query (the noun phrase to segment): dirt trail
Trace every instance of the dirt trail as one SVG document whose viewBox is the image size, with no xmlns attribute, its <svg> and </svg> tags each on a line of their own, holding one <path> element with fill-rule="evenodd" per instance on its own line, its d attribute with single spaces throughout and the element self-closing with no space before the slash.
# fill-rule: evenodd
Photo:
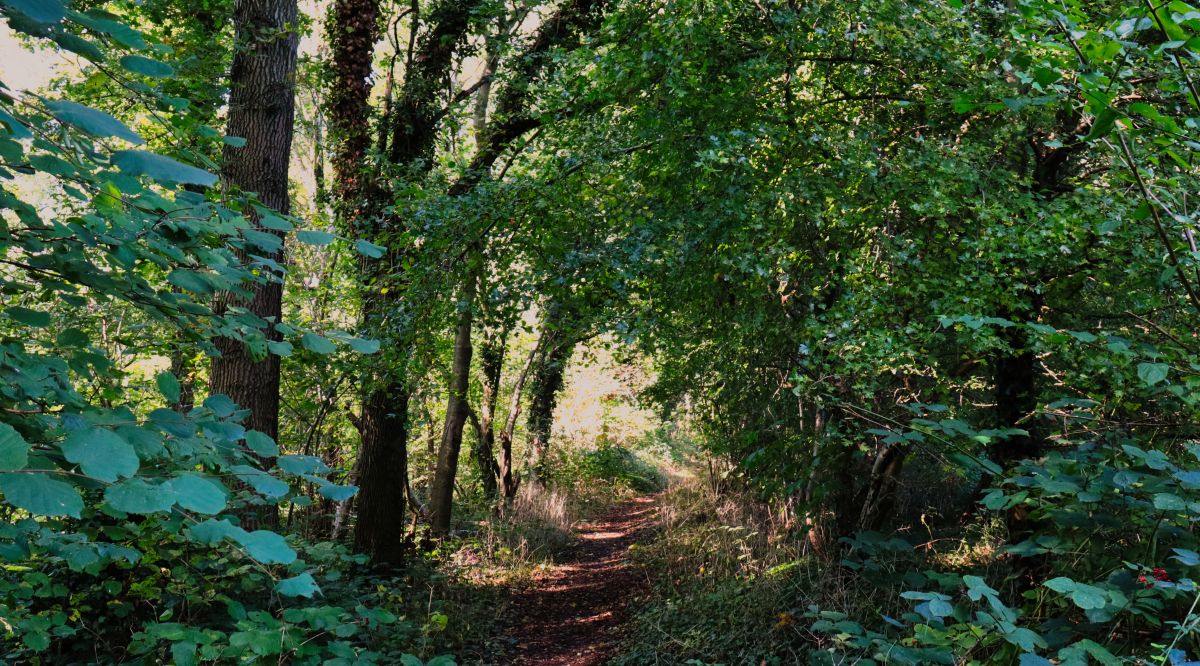
<svg viewBox="0 0 1200 666">
<path fill-rule="evenodd" d="M 530 587 L 514 594 L 513 606 L 508 608 L 515 625 L 507 632 L 516 645 L 509 655 L 497 663 L 516 666 L 600 666 L 613 656 L 628 601 L 647 583 L 627 562 L 628 547 L 636 542 L 651 528 L 656 506 L 654 497 L 640 497 L 620 504 L 600 519 L 586 523 L 577 530 L 580 542 L 566 560 L 537 577 Z"/>
</svg>

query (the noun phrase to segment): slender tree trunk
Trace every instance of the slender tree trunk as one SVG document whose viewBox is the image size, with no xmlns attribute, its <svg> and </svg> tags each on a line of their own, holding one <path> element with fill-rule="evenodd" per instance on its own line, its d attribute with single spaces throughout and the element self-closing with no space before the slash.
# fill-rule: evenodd
<svg viewBox="0 0 1200 666">
<path fill-rule="evenodd" d="M 471 337 L 477 276 L 473 267 L 468 272 L 461 303 L 454 345 L 451 380 L 447 400 L 446 416 L 437 461 L 430 502 L 431 526 L 434 534 L 443 535 L 449 531 L 453 502 L 454 489 L 463 431 L 470 407 L 467 398 L 469 386 L 471 361 L 473 352 Z"/>
<path fill-rule="evenodd" d="M 298 13 L 296 0 L 238 0 L 235 11 L 236 49 L 233 56 L 227 134 L 245 139 L 243 147 L 225 146 L 221 175 L 227 183 L 249 192 L 255 192 L 264 204 L 281 213 L 289 214 L 288 173 L 295 111 L 294 92 L 298 37 L 295 31 Z M 215 341 L 221 356 L 213 358 L 211 372 L 211 393 L 227 395 L 250 412 L 245 426 L 278 439 L 279 387 L 279 357 L 272 354 L 254 354 L 240 341 L 223 337 Z M 229 294 L 222 295 L 218 309 L 243 308 L 266 322 L 268 339 L 280 338 L 273 325 L 281 320 L 282 278 L 272 275 L 264 282 L 253 286 L 250 300 L 235 299 Z M 282 237 L 279 233 L 280 249 L 272 252 L 262 249 L 261 254 L 282 263 Z"/>
<path fill-rule="evenodd" d="M 515 381 L 505 425 L 499 434 L 500 444 L 499 473 L 503 498 L 506 504 L 515 497 L 520 485 L 520 479 L 514 472 L 515 467 L 512 446 L 516 426 L 520 414 L 522 398 L 525 384 L 548 336 L 547 330 L 543 329 L 536 344 L 530 351 L 522 368 Z"/>
</svg>

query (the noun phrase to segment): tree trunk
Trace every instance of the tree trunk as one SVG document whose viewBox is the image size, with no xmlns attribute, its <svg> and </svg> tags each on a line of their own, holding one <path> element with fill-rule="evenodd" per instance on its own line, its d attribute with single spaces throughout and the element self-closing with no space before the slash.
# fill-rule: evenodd
<svg viewBox="0 0 1200 666">
<path fill-rule="evenodd" d="M 530 351 L 514 385 L 505 426 L 500 433 L 500 448 L 499 471 L 502 494 L 506 504 L 514 498 L 519 488 L 520 478 L 514 474 L 514 459 L 512 449 L 512 444 L 516 426 L 521 409 L 521 400 L 525 384 L 548 336 L 544 328 L 536 344 Z"/>
<path fill-rule="evenodd" d="M 566 339 L 564 330 L 553 333 L 555 338 L 533 373 L 531 387 L 531 398 L 527 425 L 529 432 L 529 471 L 531 480 L 541 485 L 544 481 L 550 440 L 553 424 L 553 413 L 556 406 L 559 392 L 563 386 L 565 367 L 574 349 L 574 343 Z"/>
<path fill-rule="evenodd" d="M 434 535 L 444 535 L 449 531 L 453 502 L 453 494 L 464 426 L 470 409 L 467 398 L 473 349 L 471 335 L 477 276 L 474 267 L 468 271 L 461 303 L 454 345 L 451 380 L 447 400 L 446 416 L 437 461 L 430 502 L 431 525 Z"/>
<path fill-rule="evenodd" d="M 295 111 L 294 92 L 298 40 L 296 0 L 241 0 L 236 3 L 235 16 L 237 35 L 232 64 L 227 134 L 245 139 L 243 147 L 225 146 L 221 173 L 226 183 L 248 192 L 256 192 L 261 203 L 283 214 L 289 214 L 288 173 Z M 278 356 L 253 354 L 241 341 L 223 337 L 215 341 L 220 354 L 211 361 L 211 393 L 227 395 L 241 407 L 251 411 L 244 425 L 278 439 L 280 365 Z M 269 275 L 265 282 L 253 285 L 250 300 L 236 299 L 225 293 L 218 305 L 219 311 L 242 307 L 266 322 L 267 339 L 280 339 L 274 326 L 281 318 L 282 282 L 279 276 Z M 262 256 L 282 263 L 283 250 L 261 251 Z"/>
<path fill-rule="evenodd" d="M 497 478 L 499 473 L 495 455 L 495 416 L 503 368 L 508 331 L 504 331 L 485 336 L 480 348 L 481 369 L 483 374 L 482 393 L 479 414 L 479 440 L 476 452 L 476 459 L 485 496 L 490 502 L 498 498 Z"/>
<path fill-rule="evenodd" d="M 385 565 L 395 565 L 403 562 L 405 549 L 403 521 L 406 499 L 405 490 L 407 475 L 407 429 L 408 395 L 405 391 L 390 396 L 385 390 L 374 390 L 369 397 L 360 420 L 361 446 L 359 454 L 359 492 L 357 500 L 357 519 L 354 544 L 356 551 L 369 554 L 374 562 Z"/>
<path fill-rule="evenodd" d="M 371 140 L 370 103 L 373 54 L 378 37 L 379 0 L 336 0 L 327 23 L 334 72 L 328 99 L 331 135 L 337 140 L 333 158 L 339 222 L 352 236 L 374 242 L 382 234 L 379 205 L 386 197 L 374 175 L 365 168 Z M 362 412 L 357 424 L 361 439 L 357 463 L 360 489 L 356 497 L 357 517 L 354 533 L 354 550 L 367 554 L 375 565 L 396 566 L 404 561 L 405 488 L 407 477 L 407 430 L 409 394 L 397 359 L 385 357 L 381 364 L 373 365 L 365 380 Z M 372 261 L 364 256 L 360 262 L 360 289 L 363 295 L 361 322 L 365 332 L 391 344 L 384 321 L 391 299 L 385 300 L 378 280 L 387 277 L 396 254 L 391 249 L 385 259 Z"/>
</svg>

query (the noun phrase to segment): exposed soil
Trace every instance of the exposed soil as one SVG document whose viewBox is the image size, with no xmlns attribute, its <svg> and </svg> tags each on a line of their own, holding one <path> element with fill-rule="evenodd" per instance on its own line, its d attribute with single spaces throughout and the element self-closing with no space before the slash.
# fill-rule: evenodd
<svg viewBox="0 0 1200 666">
<path fill-rule="evenodd" d="M 640 540 L 651 527 L 656 505 L 654 497 L 639 497 L 619 505 L 600 519 L 582 525 L 578 530 L 579 543 L 565 560 L 539 575 L 528 588 L 515 592 L 512 605 L 508 610 L 514 621 L 507 634 L 515 644 L 509 654 L 496 663 L 516 666 L 600 666 L 613 657 L 628 603 L 646 584 L 645 578 L 628 565 L 628 547 Z"/>
</svg>

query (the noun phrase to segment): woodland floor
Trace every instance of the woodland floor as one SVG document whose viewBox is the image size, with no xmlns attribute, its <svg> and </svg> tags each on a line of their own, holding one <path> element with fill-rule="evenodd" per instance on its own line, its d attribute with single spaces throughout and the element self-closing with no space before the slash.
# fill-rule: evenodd
<svg viewBox="0 0 1200 666">
<path fill-rule="evenodd" d="M 564 560 L 536 577 L 530 586 L 514 593 L 513 604 L 509 611 L 515 622 L 507 633 L 515 645 L 513 651 L 497 663 L 518 666 L 600 666 L 614 656 L 629 601 L 648 584 L 645 577 L 628 564 L 628 548 L 643 538 L 651 528 L 657 507 L 655 496 L 646 496 L 623 502 L 605 515 L 577 528 L 578 544 Z"/>
</svg>

